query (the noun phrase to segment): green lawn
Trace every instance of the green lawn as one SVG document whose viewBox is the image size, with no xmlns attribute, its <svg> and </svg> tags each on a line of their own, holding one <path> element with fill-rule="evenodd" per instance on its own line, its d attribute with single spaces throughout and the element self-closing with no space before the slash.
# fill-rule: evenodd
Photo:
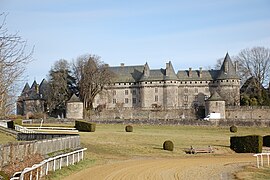
<svg viewBox="0 0 270 180">
<path fill-rule="evenodd" d="M 191 156 L 185 154 L 183 150 L 190 147 L 191 145 L 195 147 L 208 147 L 209 144 L 214 147 L 217 153 L 212 155 L 216 156 L 219 154 L 225 154 L 232 153 L 229 147 L 230 143 L 230 136 L 254 135 L 252 134 L 261 135 L 270 135 L 270 128 L 248 127 L 238 127 L 238 133 L 230 133 L 229 127 L 190 126 L 180 126 L 146 125 L 133 125 L 133 132 L 125 133 L 125 125 L 114 125 L 96 124 L 96 132 L 80 132 L 82 146 L 87 148 L 85 155 L 85 161 L 79 163 L 78 166 L 71 166 L 55 173 L 48 179 L 60 179 L 64 176 L 91 166 L 105 163 L 109 161 L 116 161 L 133 158 L 142 157 L 151 157 L 155 158 L 162 157 L 176 157 Z M 174 144 L 174 151 L 172 152 L 162 150 L 162 145 L 165 140 L 172 140 Z"/>
<path fill-rule="evenodd" d="M 229 127 L 220 127 L 198 126 L 169 126 L 133 125 L 134 131 L 130 133 L 125 132 L 125 125 L 109 125 L 97 124 L 96 131 L 92 133 L 86 132 L 80 133 L 82 146 L 88 148 L 86 155 L 87 158 L 98 160 L 121 159 L 130 158 L 138 156 L 157 157 L 180 156 L 185 156 L 183 149 L 191 147 L 189 146 L 200 147 L 207 147 L 210 145 L 225 152 L 230 151 L 229 147 L 230 143 L 230 136 L 239 135 L 249 135 L 253 134 L 262 135 L 270 134 L 270 128 L 243 128 L 239 127 L 237 133 L 230 133 Z M 165 140 L 172 140 L 175 148 L 173 152 L 161 151 L 162 145 Z"/>
<path fill-rule="evenodd" d="M 0 144 L 5 144 L 9 142 L 14 142 L 17 140 L 15 138 L 11 136 L 4 133 L 0 132 Z"/>
</svg>

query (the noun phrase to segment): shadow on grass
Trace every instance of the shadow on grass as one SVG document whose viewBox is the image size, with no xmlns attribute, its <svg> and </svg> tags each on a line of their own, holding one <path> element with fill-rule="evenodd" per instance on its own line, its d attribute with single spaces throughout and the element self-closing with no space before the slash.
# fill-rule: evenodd
<svg viewBox="0 0 270 180">
<path fill-rule="evenodd" d="M 162 150 L 164 149 L 161 147 L 153 147 L 153 149 Z"/>
</svg>

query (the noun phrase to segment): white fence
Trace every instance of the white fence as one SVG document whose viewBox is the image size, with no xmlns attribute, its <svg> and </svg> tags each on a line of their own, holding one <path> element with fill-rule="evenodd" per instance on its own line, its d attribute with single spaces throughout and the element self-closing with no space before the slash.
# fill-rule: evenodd
<svg viewBox="0 0 270 180">
<path fill-rule="evenodd" d="M 260 166 L 264 166 L 264 157 L 263 159 L 264 156 L 267 157 L 267 164 L 269 167 L 270 160 L 269 155 L 270 157 L 270 153 L 260 153 L 252 155 L 255 156 L 257 159 L 257 165 L 258 169 Z"/>
<path fill-rule="evenodd" d="M 25 168 L 22 172 L 18 172 L 14 173 L 13 178 L 9 179 L 12 180 L 23 180 L 27 179 L 32 180 L 36 180 L 41 179 L 41 177 L 48 175 L 49 170 L 50 171 L 54 171 L 58 169 L 60 169 L 64 166 L 69 166 L 70 164 L 74 165 L 75 163 L 80 161 L 83 160 L 84 155 L 84 151 L 88 149 L 86 148 L 78 150 L 72 152 L 56 156 L 52 158 L 47 159 L 38 164 L 36 164 L 29 168 Z"/>
</svg>

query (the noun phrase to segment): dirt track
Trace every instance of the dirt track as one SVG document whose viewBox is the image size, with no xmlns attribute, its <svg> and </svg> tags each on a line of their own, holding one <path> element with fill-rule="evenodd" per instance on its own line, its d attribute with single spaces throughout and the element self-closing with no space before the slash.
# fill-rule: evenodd
<svg viewBox="0 0 270 180">
<path fill-rule="evenodd" d="M 147 179 L 153 179 L 157 180 L 161 179 L 165 180 L 170 179 L 186 179 L 184 180 L 193 179 L 214 179 L 212 180 L 220 179 L 225 180 L 232 179 L 231 174 L 236 171 L 244 165 L 252 163 L 255 164 L 255 158 L 250 154 L 246 154 L 244 155 L 220 156 L 196 156 L 192 155 L 181 158 L 165 158 L 155 159 L 145 158 L 135 159 L 124 161 L 118 162 L 114 162 L 99 166 L 92 167 L 79 172 L 64 179 L 67 180 L 81 180 L 85 179 L 102 180 L 104 179 L 109 180 L 123 180 L 130 179 L 134 180 Z"/>
</svg>

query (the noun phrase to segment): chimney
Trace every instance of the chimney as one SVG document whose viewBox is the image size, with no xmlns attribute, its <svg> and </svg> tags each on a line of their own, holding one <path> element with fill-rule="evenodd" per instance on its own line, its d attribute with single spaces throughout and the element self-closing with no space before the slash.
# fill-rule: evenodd
<svg viewBox="0 0 270 180">
<path fill-rule="evenodd" d="M 120 66 L 123 67 L 124 67 L 124 63 L 121 63 Z"/>
<path fill-rule="evenodd" d="M 202 67 L 200 67 L 199 70 L 199 77 L 202 78 Z"/>
<path fill-rule="evenodd" d="M 192 68 L 189 68 L 189 72 L 188 76 L 191 77 L 192 75 Z"/>
<path fill-rule="evenodd" d="M 235 70 L 237 73 L 238 69 L 238 61 L 235 61 Z"/>
</svg>

